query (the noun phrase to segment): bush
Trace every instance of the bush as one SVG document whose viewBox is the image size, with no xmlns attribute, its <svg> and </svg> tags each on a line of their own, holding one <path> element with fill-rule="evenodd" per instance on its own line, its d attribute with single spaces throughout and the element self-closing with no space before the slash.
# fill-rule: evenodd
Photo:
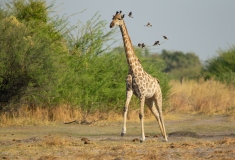
<svg viewBox="0 0 235 160">
<path fill-rule="evenodd" d="M 110 84 L 108 78 L 114 74 L 107 70 L 107 66 L 113 66 L 112 62 L 114 57 L 111 57 L 106 53 L 109 48 L 106 42 L 111 40 L 115 33 L 115 29 L 105 33 L 105 25 L 108 24 L 104 21 L 100 20 L 100 16 L 96 14 L 84 25 L 78 24 L 79 27 L 75 28 L 66 38 L 69 48 L 69 52 L 64 58 L 65 68 L 60 68 L 65 72 L 58 76 L 60 82 L 57 88 L 58 95 L 53 100 L 58 104 L 62 104 L 66 103 L 71 105 L 75 107 L 80 107 L 84 110 L 95 110 L 100 109 L 105 107 L 108 108 L 118 102 L 108 96 L 107 91 Z"/>
<path fill-rule="evenodd" d="M 3 17 L 0 21 L 0 35 L 1 33 L 0 43 L 0 101 L 9 104 L 17 104 L 18 107 L 22 104 L 26 104 L 30 106 L 44 106 L 48 104 L 52 98 L 54 93 L 57 82 L 56 76 L 58 69 L 57 69 L 59 62 L 57 58 L 61 57 L 61 53 L 65 52 L 66 48 L 63 43 L 62 35 L 56 29 L 55 21 L 49 21 L 48 13 L 47 10 L 51 8 L 45 6 L 45 1 L 41 0 L 13 0 L 5 4 L 5 10 L 1 10 L 1 16 Z M 31 10 L 29 11 L 35 14 L 27 14 L 26 10 Z"/>
<path fill-rule="evenodd" d="M 206 79 L 208 79 L 213 78 L 222 82 L 230 83 L 234 83 L 235 85 L 235 46 L 232 46 L 231 48 L 226 51 L 222 50 L 221 49 L 218 53 L 218 57 L 215 57 L 207 61 L 207 64 L 204 70 L 204 74 Z"/>
<path fill-rule="evenodd" d="M 163 49 L 161 56 L 160 54 L 160 58 L 162 58 L 166 64 L 166 69 L 165 67 L 164 72 L 168 73 L 169 77 L 173 79 L 180 79 L 184 77 L 193 78 L 198 78 L 202 69 L 202 66 L 198 57 L 193 53 L 188 53 L 184 54 L 184 53 L 179 51 L 171 52 L 164 50 Z"/>
<path fill-rule="evenodd" d="M 0 41 L 0 94 L 0 102 L 12 102 L 31 103 L 44 102 L 45 95 L 47 91 L 53 89 L 51 88 L 53 81 L 53 68 L 52 57 L 53 53 L 50 47 L 50 42 L 46 39 L 38 38 L 37 34 L 32 35 L 24 24 L 20 23 L 15 17 L 11 16 L 1 20 L 0 23 L 0 32 L 1 36 Z"/>
</svg>

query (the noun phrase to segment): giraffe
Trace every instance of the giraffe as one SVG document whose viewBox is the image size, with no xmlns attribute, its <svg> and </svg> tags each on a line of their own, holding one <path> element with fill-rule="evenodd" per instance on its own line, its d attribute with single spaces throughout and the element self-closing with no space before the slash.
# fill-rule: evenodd
<svg viewBox="0 0 235 160">
<path fill-rule="evenodd" d="M 128 74 L 126 78 L 126 100 L 124 108 L 123 119 L 123 126 L 121 136 L 124 136 L 126 133 L 126 124 L 128 108 L 131 98 L 133 94 L 139 98 L 140 102 L 140 107 L 139 116 L 141 124 L 141 137 L 140 142 L 145 142 L 144 123 L 144 105 L 146 104 L 149 108 L 155 117 L 159 125 L 160 129 L 165 141 L 169 141 L 167 139 L 162 112 L 162 96 L 161 89 L 159 84 L 159 80 L 153 77 L 146 72 L 144 70 L 137 56 L 135 55 L 130 37 L 129 36 L 125 23 L 123 19 L 125 16 L 118 12 L 117 11 L 113 18 L 109 28 L 113 28 L 115 26 L 119 26 L 122 35 L 125 51 L 127 62 L 129 67 Z"/>
</svg>

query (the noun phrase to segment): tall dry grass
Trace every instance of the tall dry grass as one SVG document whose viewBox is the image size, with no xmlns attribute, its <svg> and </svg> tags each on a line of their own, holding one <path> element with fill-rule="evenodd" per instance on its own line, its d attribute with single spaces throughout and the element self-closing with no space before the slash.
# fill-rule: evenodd
<svg viewBox="0 0 235 160">
<path fill-rule="evenodd" d="M 215 81 L 207 81 L 201 80 L 197 81 L 191 80 L 187 80 L 182 83 L 175 81 L 170 81 L 172 88 L 170 99 L 170 105 L 165 112 L 183 113 L 187 113 L 194 114 L 200 113 L 212 115 L 213 114 L 220 114 L 235 115 L 235 87 L 231 86 Z M 42 125 L 46 125 L 55 123 L 59 123 L 68 122 L 76 120 L 79 122 L 86 120 L 89 122 L 100 120 L 115 121 L 122 121 L 122 113 L 118 113 L 111 111 L 104 113 L 98 111 L 94 113 L 83 113 L 80 109 L 76 109 L 67 105 L 62 105 L 62 106 L 50 108 L 42 108 L 38 107 L 30 108 L 26 106 L 23 106 L 18 110 L 14 112 L 9 112 L 0 113 L 0 126 L 7 126 Z M 128 115 L 128 119 L 132 121 L 138 121 L 138 114 L 139 110 L 130 107 Z M 146 106 L 146 113 L 145 118 L 148 119 L 153 117 L 149 110 L 148 110 Z"/>
<path fill-rule="evenodd" d="M 6 112 L 0 113 L 0 126 L 12 126 L 17 125 L 15 126 L 23 125 L 21 126 L 28 125 L 47 125 L 50 123 L 71 121 L 77 119 L 82 119 L 83 117 L 82 113 L 79 109 L 75 109 L 69 106 L 62 106 L 50 108 L 45 108 L 37 107 L 31 108 L 27 106 L 22 106 L 19 110 L 10 112 Z"/>
<path fill-rule="evenodd" d="M 184 81 L 181 85 L 181 83 L 177 81 L 171 81 L 172 91 L 170 98 L 170 106 L 169 110 L 182 113 L 193 113 L 216 114 L 233 114 L 235 110 L 235 98 L 234 100 L 235 92 L 235 87 L 221 83 L 217 81 L 209 80 L 211 81 L 205 81 L 201 79 L 201 80 L 197 81 L 193 80 L 188 80 Z"/>
<path fill-rule="evenodd" d="M 117 113 L 113 111 L 109 111 L 108 113 L 98 111 L 90 113 L 82 111 L 81 109 L 72 107 L 67 105 L 62 105 L 60 106 L 51 108 L 47 108 L 35 107 L 34 108 L 26 106 L 23 106 L 19 109 L 15 111 L 5 112 L 0 112 L 0 127 L 9 126 L 16 126 L 37 125 L 51 125 L 61 123 L 71 123 L 88 124 L 92 124 L 96 122 L 101 120 L 112 121 L 118 121 L 122 119 L 122 113 Z"/>
</svg>

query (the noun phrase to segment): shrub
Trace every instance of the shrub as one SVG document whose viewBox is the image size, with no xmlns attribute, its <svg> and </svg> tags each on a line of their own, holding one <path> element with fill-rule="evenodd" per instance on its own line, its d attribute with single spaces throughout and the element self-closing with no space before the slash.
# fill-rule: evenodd
<svg viewBox="0 0 235 160">
<path fill-rule="evenodd" d="M 232 46 L 231 48 L 226 51 L 222 50 L 221 49 L 218 53 L 218 56 L 211 59 L 207 61 L 207 64 L 205 68 L 204 73 L 206 79 L 214 78 L 222 82 L 231 83 L 235 83 L 235 46 Z"/>
<path fill-rule="evenodd" d="M 62 64 L 58 60 L 67 49 L 63 43 L 62 34 L 55 28 L 62 24 L 50 19 L 47 11 L 53 6 L 47 6 L 44 0 L 13 0 L 9 2 L 6 2 L 4 10 L 1 10 L 1 16 L 3 17 L 0 21 L 0 35 L 1 33 L 0 43 L 0 101 L 8 104 L 17 104 L 18 107 L 22 104 L 26 104 L 30 106 L 34 106 L 36 105 L 43 106 L 49 103 L 53 96 L 57 82 L 56 74 L 57 74 L 59 64 Z"/>
</svg>

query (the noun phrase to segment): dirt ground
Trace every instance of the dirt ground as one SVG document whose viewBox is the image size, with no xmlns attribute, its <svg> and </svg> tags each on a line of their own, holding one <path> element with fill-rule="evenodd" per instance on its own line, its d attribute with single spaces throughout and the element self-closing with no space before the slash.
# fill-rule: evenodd
<svg viewBox="0 0 235 160">
<path fill-rule="evenodd" d="M 141 159 L 189 159 L 235 159 L 235 119 L 232 117 L 222 116 L 188 115 L 165 115 L 165 124 L 169 142 L 164 142 L 159 130 L 157 123 L 154 119 L 145 120 L 145 128 L 146 140 L 143 144 L 139 142 L 140 134 L 140 123 L 137 121 L 127 121 L 127 134 L 124 138 L 120 136 L 122 122 L 113 122 L 101 121 L 91 125 L 69 124 L 59 124 L 44 126 L 22 126 L 0 127 L 0 159 L 30 159 L 49 160 L 72 159 L 92 159 L 96 160 L 101 159 L 112 159 L 116 160 Z"/>
</svg>

